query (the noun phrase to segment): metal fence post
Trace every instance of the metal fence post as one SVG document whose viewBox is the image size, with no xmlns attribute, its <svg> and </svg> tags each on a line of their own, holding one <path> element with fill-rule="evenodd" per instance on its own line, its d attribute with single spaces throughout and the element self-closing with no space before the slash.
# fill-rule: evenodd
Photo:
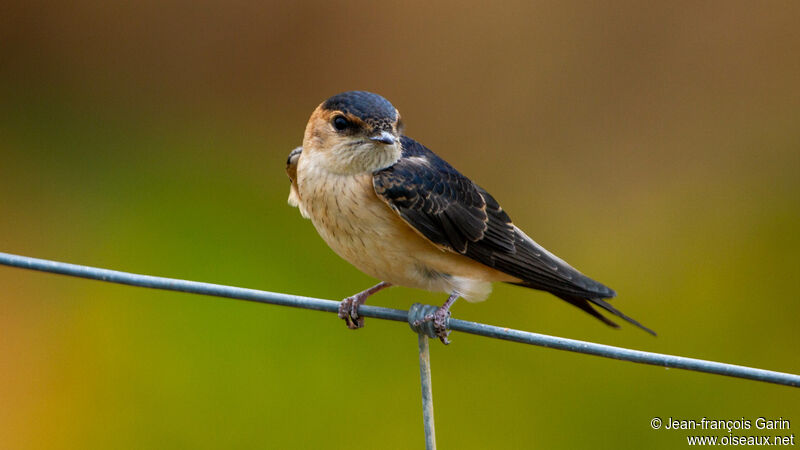
<svg viewBox="0 0 800 450">
<path fill-rule="evenodd" d="M 420 373 L 423 415 L 426 444 L 426 450 L 435 450 L 436 446 L 431 377 L 430 362 L 429 338 L 436 338 L 436 333 L 432 321 L 428 320 L 423 322 L 422 319 L 434 313 L 437 309 L 435 306 L 415 303 L 410 307 L 408 314 L 408 321 L 410 328 L 418 334 L 418 338 Z M 449 324 L 449 316 L 446 323 Z"/>
<path fill-rule="evenodd" d="M 418 333 L 419 356 L 421 387 L 426 450 L 436 450 L 436 444 L 433 405 L 430 364 L 429 337 L 422 333 Z"/>
</svg>

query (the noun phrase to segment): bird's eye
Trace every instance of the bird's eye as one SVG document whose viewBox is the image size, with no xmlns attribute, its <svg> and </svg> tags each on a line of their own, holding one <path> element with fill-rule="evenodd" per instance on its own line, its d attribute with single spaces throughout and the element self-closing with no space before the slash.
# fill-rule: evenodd
<svg viewBox="0 0 800 450">
<path fill-rule="evenodd" d="M 337 131 L 343 131 L 350 127 L 350 122 L 343 116 L 337 116 L 333 119 L 332 123 L 334 127 Z"/>
</svg>

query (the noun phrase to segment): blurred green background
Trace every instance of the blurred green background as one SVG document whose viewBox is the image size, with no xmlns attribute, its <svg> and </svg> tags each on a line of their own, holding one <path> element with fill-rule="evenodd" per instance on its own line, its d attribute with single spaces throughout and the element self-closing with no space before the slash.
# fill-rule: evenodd
<svg viewBox="0 0 800 450">
<path fill-rule="evenodd" d="M 487 303 L 455 305 L 455 317 L 572 338 L 799 373 L 800 127 L 800 11 L 796 2 L 529 2 L 285 2 L 10 2 L 0 5 L 0 251 L 136 272 L 340 300 L 374 283 L 331 252 L 297 210 L 285 204 L 289 185 L 283 170 L 288 150 L 300 144 L 306 120 L 316 105 L 335 93 L 358 88 L 382 94 L 402 112 L 408 132 L 493 193 L 522 228 L 553 252 L 619 291 L 616 306 L 660 333 L 656 339 L 628 325 L 616 331 L 547 294 L 499 284 Z M 0 449 L 209 448 L 420 448 L 423 442 L 415 336 L 402 324 L 368 319 L 366 328 L 353 333 L 331 314 L 120 286 L 0 267 Z M 456 334 L 452 346 L 432 345 L 437 434 L 441 448 L 684 448 L 686 432 L 652 431 L 651 417 L 732 419 L 781 416 L 792 421 L 791 435 L 800 429 L 800 391 L 792 388 L 633 364 Z M 444 296 L 397 287 L 373 298 L 370 303 L 405 309 L 414 301 L 441 304 Z"/>
</svg>

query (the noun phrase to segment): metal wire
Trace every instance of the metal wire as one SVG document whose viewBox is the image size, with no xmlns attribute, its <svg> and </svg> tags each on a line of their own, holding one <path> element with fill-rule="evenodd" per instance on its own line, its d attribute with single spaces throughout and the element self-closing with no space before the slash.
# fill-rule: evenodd
<svg viewBox="0 0 800 450">
<path fill-rule="evenodd" d="M 730 364 L 629 349 L 516 330 L 450 318 L 449 323 L 450 329 L 476 335 L 609 358 L 653 365 L 728 376 L 796 387 L 800 387 L 800 375 L 772 371 Z M 135 286 L 192 293 L 331 312 L 338 312 L 339 302 L 335 301 L 206 283 L 136 274 L 27 257 L 0 252 L 0 264 L 17 267 Z M 364 305 L 359 308 L 359 314 L 366 317 L 404 322 L 408 322 L 408 311 Z"/>
</svg>

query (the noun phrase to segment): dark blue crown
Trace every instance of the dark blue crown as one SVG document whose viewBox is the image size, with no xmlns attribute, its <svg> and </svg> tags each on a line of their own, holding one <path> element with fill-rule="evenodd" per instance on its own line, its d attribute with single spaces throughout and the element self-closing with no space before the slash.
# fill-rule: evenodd
<svg viewBox="0 0 800 450">
<path fill-rule="evenodd" d="M 334 96 L 330 98 L 323 104 L 323 108 L 332 111 L 341 111 L 345 113 L 352 114 L 365 122 L 372 124 L 384 122 L 393 123 L 397 118 L 395 109 L 391 103 L 380 95 L 364 91 L 349 91 Z"/>
</svg>

